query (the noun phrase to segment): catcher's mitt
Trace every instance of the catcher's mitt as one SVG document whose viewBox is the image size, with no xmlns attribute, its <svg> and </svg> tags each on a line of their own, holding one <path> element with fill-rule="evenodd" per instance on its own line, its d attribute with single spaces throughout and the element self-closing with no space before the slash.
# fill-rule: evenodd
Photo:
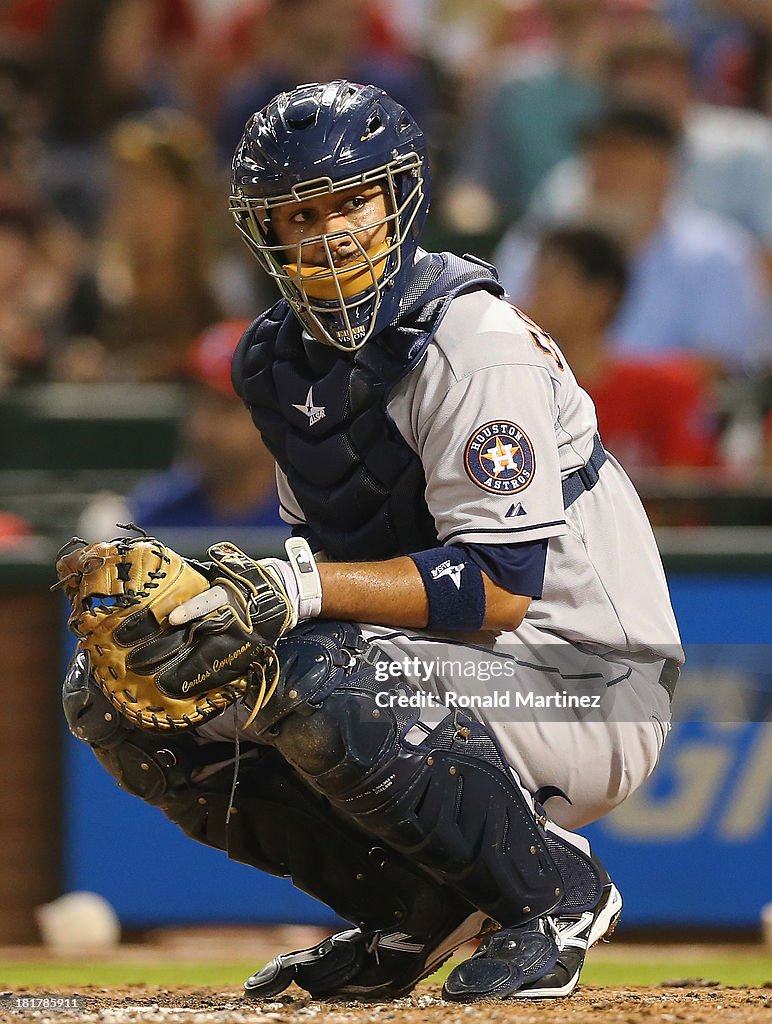
<svg viewBox="0 0 772 1024">
<path fill-rule="evenodd" d="M 271 645 L 295 623 L 290 600 L 275 578 L 233 545 L 221 543 L 208 550 L 213 563 L 190 563 L 156 539 L 144 536 L 88 545 L 76 538 L 62 549 L 56 566 L 59 582 L 72 604 L 69 626 L 89 656 L 94 678 L 112 704 L 137 727 L 160 731 L 179 730 L 203 723 L 249 692 L 257 711 L 267 702 L 278 681 L 278 663 Z M 168 616 L 175 607 L 201 594 L 204 609 L 210 592 L 224 594 L 224 587 L 211 584 L 227 584 L 227 601 L 182 625 L 170 625 Z"/>
</svg>

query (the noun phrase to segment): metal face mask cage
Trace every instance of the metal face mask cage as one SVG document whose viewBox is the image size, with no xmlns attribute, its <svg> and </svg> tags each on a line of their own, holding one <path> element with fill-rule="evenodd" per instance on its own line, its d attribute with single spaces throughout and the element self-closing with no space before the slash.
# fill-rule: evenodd
<svg viewBox="0 0 772 1024">
<path fill-rule="evenodd" d="M 424 198 L 424 182 L 421 156 L 412 152 L 357 176 L 335 181 L 327 177 L 302 182 L 281 195 L 257 198 L 241 194 L 230 195 L 229 207 L 239 232 L 261 265 L 276 282 L 281 293 L 315 339 L 344 351 L 357 351 L 372 336 L 385 298 L 406 262 L 412 260 L 417 243 L 412 229 Z M 278 244 L 271 226 L 271 214 L 276 207 L 342 191 L 358 185 L 369 186 L 384 185 L 387 211 L 384 217 L 359 228 L 312 236 L 289 246 Z M 352 240 L 359 257 L 344 267 L 335 268 L 329 241 L 342 237 Z M 303 248 L 310 245 L 322 246 L 326 264 L 319 269 L 303 265 Z M 368 252 L 356 235 L 386 226 L 386 241 Z M 319 292 L 331 295 L 321 298 Z"/>
</svg>

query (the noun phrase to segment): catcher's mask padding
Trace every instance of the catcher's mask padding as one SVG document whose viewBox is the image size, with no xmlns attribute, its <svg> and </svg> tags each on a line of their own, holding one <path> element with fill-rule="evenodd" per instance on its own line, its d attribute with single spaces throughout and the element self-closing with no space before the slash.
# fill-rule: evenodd
<svg viewBox="0 0 772 1024">
<path fill-rule="evenodd" d="M 405 681 L 378 682 L 375 665 L 389 659 L 350 623 L 306 623 L 277 643 L 281 670 L 279 687 L 271 704 L 256 716 L 252 729 L 260 742 L 272 744 L 330 803 L 374 837 L 400 851 L 503 925 L 515 926 L 552 912 L 580 913 L 595 907 L 601 891 L 599 876 L 590 859 L 561 838 L 545 837 L 546 817 L 537 818 L 531 798 L 523 790 L 486 727 L 459 712 L 448 716 L 434 730 L 420 726 L 418 709 L 379 705 L 375 698 L 380 692 L 413 693 Z M 417 729 L 425 738 L 414 744 L 405 737 Z"/>
</svg>

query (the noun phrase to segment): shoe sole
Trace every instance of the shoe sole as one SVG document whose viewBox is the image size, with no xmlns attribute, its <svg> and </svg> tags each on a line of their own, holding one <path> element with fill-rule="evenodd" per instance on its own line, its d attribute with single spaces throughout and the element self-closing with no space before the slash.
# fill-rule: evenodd
<svg viewBox="0 0 772 1024">
<path fill-rule="evenodd" d="M 604 905 L 599 909 L 589 933 L 587 949 L 589 949 L 599 941 L 612 935 L 621 914 L 623 903 L 621 893 L 612 882 L 608 897 Z"/>
<path fill-rule="evenodd" d="M 589 932 L 585 953 L 600 940 L 610 936 L 613 932 L 620 917 L 622 909 L 622 896 L 613 882 L 610 886 L 606 900 L 598 908 Z M 577 986 L 584 961 L 583 957 L 578 969 L 565 985 L 559 988 L 554 987 L 541 989 L 536 988 L 516 991 L 508 998 L 517 999 L 548 999 L 563 998 L 571 995 Z"/>
</svg>

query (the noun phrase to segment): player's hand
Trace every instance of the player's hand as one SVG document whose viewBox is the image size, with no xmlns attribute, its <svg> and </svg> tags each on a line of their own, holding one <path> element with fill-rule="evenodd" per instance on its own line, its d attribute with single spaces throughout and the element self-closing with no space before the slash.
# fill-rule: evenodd
<svg viewBox="0 0 772 1024">
<path fill-rule="evenodd" d="M 205 616 L 218 608 L 228 605 L 242 612 L 253 595 L 249 583 L 250 570 L 257 565 L 267 575 L 285 602 L 290 614 L 290 621 L 282 633 L 306 619 L 318 616 L 321 610 L 321 582 L 314 557 L 307 542 L 301 538 L 290 538 L 285 543 L 288 559 L 266 558 L 253 563 L 230 544 L 215 545 L 208 551 L 213 560 L 213 586 L 174 609 L 169 616 L 170 625 L 180 625 Z"/>
</svg>

